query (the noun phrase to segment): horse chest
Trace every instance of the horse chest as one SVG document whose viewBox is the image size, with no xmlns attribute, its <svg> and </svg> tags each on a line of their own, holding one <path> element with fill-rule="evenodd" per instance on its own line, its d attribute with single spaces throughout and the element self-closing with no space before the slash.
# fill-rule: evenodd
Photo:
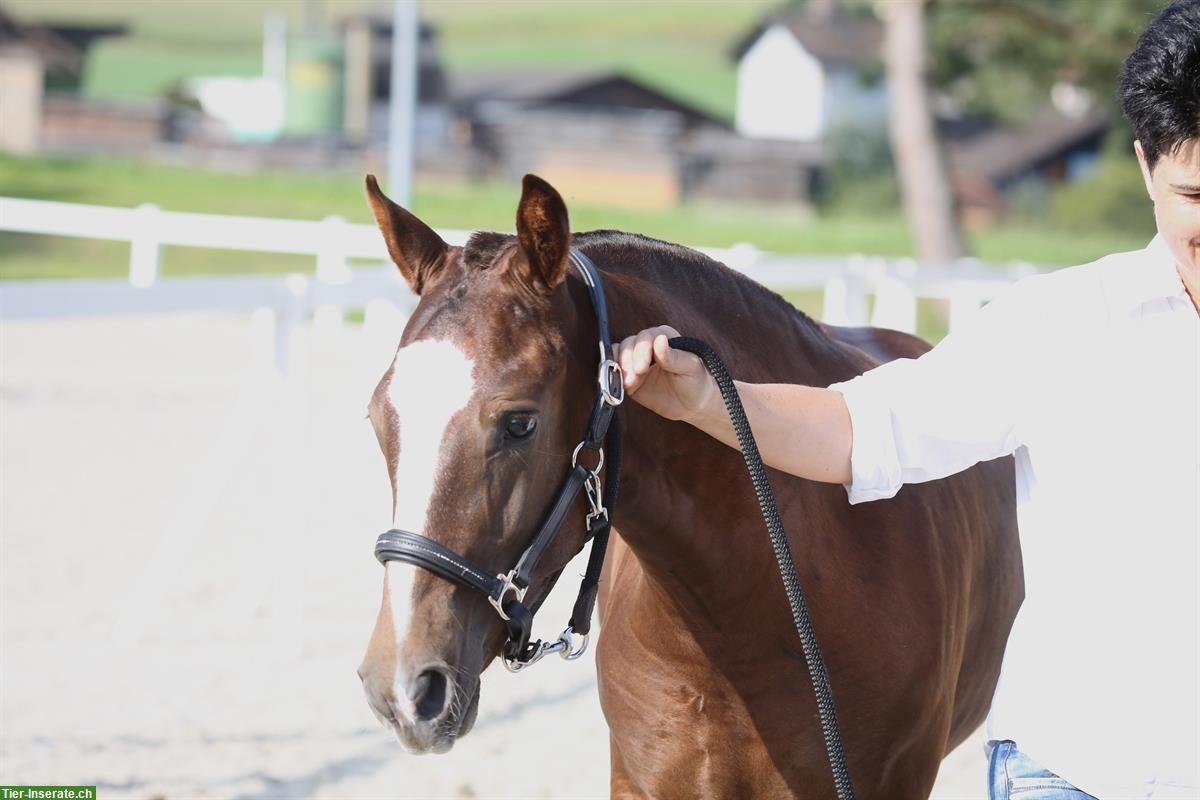
<svg viewBox="0 0 1200 800">
<path fill-rule="evenodd" d="M 763 742 L 762 736 L 740 693 L 711 663 L 703 649 L 678 620 L 668 620 L 659 604 L 645 592 L 626 586 L 632 591 L 615 591 L 609 596 L 597 652 L 600 700 L 612 737 L 613 789 L 614 797 L 698 797 L 777 796 L 789 793 Z"/>
</svg>

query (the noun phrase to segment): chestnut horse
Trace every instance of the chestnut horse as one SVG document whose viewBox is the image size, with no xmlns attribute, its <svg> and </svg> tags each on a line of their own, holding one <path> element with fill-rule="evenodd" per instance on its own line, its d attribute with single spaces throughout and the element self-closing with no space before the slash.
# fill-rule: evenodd
<svg viewBox="0 0 1200 800">
<path fill-rule="evenodd" d="M 368 177 L 368 195 L 391 256 L 420 300 L 370 404 L 370 415 L 392 478 L 394 526 L 418 532 L 497 572 L 512 566 L 549 510 L 596 392 L 596 320 L 583 282 L 568 272 L 568 247 L 578 248 L 598 266 L 605 286 L 614 340 L 662 322 L 713 344 L 739 380 L 827 386 L 894 357 L 916 357 L 928 347 L 915 337 L 883 330 L 834 328 L 817 323 L 762 286 L 692 250 L 633 234 L 605 230 L 571 236 L 565 204 L 549 183 L 527 175 L 517 214 L 517 236 L 477 232 L 464 247 L 448 247 L 430 228 L 386 198 Z M 614 797 L 834 797 L 810 681 L 760 512 L 740 454 L 690 426 L 625 403 L 622 487 L 600 601 L 603 626 L 597 649 L 600 702 L 611 733 L 611 787 Z M 1011 460 L 998 459 L 941 481 L 904 487 L 895 499 L 850 506 L 844 489 L 769 471 L 831 679 L 850 771 L 859 798 L 927 798 L 942 758 L 981 723 L 989 706 L 1008 632 L 1023 594 Z M 360 673 L 372 709 L 410 750 L 444 752 L 471 729 L 479 704 L 479 674 L 500 652 L 506 629 L 486 597 L 407 563 L 387 563 L 381 608 Z M 536 608 L 566 564 L 586 543 L 582 497 L 536 571 L 526 604 Z"/>
</svg>

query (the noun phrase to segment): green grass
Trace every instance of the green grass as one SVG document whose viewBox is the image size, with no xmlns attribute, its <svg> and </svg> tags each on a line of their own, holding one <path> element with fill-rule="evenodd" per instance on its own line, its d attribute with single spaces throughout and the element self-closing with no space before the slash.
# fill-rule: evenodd
<svg viewBox="0 0 1200 800">
<path fill-rule="evenodd" d="M 1151 238 L 1133 233 L 1093 231 L 1085 233 L 1064 230 L 1028 223 L 1010 223 L 989 231 L 973 234 L 970 239 L 973 254 L 984 261 L 1023 260 L 1042 265 L 1065 266 L 1090 262 L 1108 254 L 1144 248 Z M 1147 201 L 1145 213 L 1152 216 L 1153 210 Z"/>
<path fill-rule="evenodd" d="M 21 197 L 130 207 L 151 201 L 168 210 L 278 217 L 318 219 L 331 214 L 342 214 L 353 221 L 366 222 L 372 218 L 363 198 L 361 179 L 347 175 L 273 172 L 231 173 L 110 158 L 23 158 L 0 155 L 0 193 Z"/>
<path fill-rule="evenodd" d="M 444 58 L 451 69 L 523 67 L 604 68 L 624 72 L 726 120 L 733 119 L 736 72 L 730 53 L 732 46 L 756 24 L 762 13 L 778 4 L 770 0 L 744 0 L 740 2 L 634 2 L 630 1 L 549 3 L 527 1 L 508 3 L 445 3 L 427 6 L 424 13 L 441 27 Z"/>
<path fill-rule="evenodd" d="M 83 83 L 84 94 L 92 98 L 121 99 L 157 98 L 170 92 L 191 76 L 249 76 L 259 73 L 262 59 L 256 47 L 182 45 L 153 40 L 132 39 L 109 42 L 99 47 L 87 63 Z"/>
<path fill-rule="evenodd" d="M 480 0 L 422 3 L 422 17 L 438 26 L 444 63 L 451 69 L 533 68 L 612 69 L 627 73 L 723 119 L 733 119 L 735 67 L 729 55 L 731 47 L 752 28 L 764 11 L 778 4 L 773 0 L 740 0 L 736 2 L 705 0 L 570 0 L 513 0 L 504 3 Z M 19 19 L 33 21 L 69 20 L 128 24 L 132 30 L 128 38 L 99 41 L 92 49 L 83 87 L 86 96 L 116 98 L 142 98 L 162 93 L 189 75 L 253 75 L 259 73 L 262 21 L 267 13 L 284 13 L 293 32 L 303 29 L 304 4 L 298 0 L 209 0 L 205 2 L 122 0 L 88 3 L 77 0 L 10 0 L 5 4 Z M 378 0 L 339 0 L 322 4 L 324 31 L 331 32 L 339 16 L 361 9 L 379 7 Z"/>
<path fill-rule="evenodd" d="M 353 222 L 371 222 L 359 174 L 262 172 L 234 174 L 110 159 L 65 159 L 0 157 L 0 195 L 130 207 L 150 201 L 167 210 L 316 220 L 335 213 Z M 868 216 L 845 213 L 811 220 L 793 208 L 700 204 L 653 212 L 583 204 L 566 197 L 575 231 L 610 228 L 632 231 L 688 245 L 722 247 L 746 241 L 765 251 L 825 255 L 860 253 L 897 257 L 912 254 L 911 240 L 899 211 Z M 0 279 L 123 275 L 127 269 L 128 245 L 22 234 L 0 234 Z M 1087 262 L 1107 253 L 1145 246 L 1139 237 L 1065 234 L 1029 225 L 1011 225 L 973 235 L 974 252 L 989 262 L 1021 259 L 1040 264 L 1061 265 Z M 417 183 L 412 210 L 434 227 L 512 231 L 519 188 L 514 182 L 473 185 Z M 313 261 L 305 257 L 171 247 L 165 254 L 163 271 L 166 275 L 309 270 Z"/>
</svg>

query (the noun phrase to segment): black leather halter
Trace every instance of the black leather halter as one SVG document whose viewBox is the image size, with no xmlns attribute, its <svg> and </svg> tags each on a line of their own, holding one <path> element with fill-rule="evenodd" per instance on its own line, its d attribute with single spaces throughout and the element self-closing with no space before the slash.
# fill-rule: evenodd
<svg viewBox="0 0 1200 800">
<path fill-rule="evenodd" d="M 572 248 L 568 256 L 585 282 L 597 319 L 600 356 L 596 396 L 585 434 L 571 456 L 571 469 L 542 525 L 513 568 L 506 573 L 493 573 L 421 534 L 392 528 L 379 536 L 373 552 L 382 565 L 395 560 L 422 567 L 447 580 L 485 594 L 507 627 L 508 637 L 503 650 L 503 660 L 507 668 L 516 672 L 554 651 L 570 661 L 580 656 L 585 650 L 619 482 L 620 448 L 619 420 L 614 411 L 624 398 L 623 376 L 613 357 L 603 285 L 597 267 L 582 253 Z M 524 604 L 525 594 L 533 580 L 533 573 L 581 490 L 586 491 L 589 507 L 586 524 L 593 540 L 588 564 L 568 626 L 555 642 L 530 641 L 534 610 Z M 592 468 L 578 462 L 582 450 L 596 451 L 596 465 Z M 605 447 L 608 452 L 608 465 L 603 488 L 600 473 L 605 464 Z M 574 636 L 583 636 L 577 647 Z"/>
</svg>

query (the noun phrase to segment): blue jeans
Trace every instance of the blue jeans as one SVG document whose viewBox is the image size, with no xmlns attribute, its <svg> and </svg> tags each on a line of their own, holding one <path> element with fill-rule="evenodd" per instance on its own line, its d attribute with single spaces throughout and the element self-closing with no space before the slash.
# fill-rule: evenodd
<svg viewBox="0 0 1200 800">
<path fill-rule="evenodd" d="M 1019 750 L 1014 742 L 1007 740 L 996 743 L 989 758 L 989 800 L 1097 800 L 1092 796 L 1076 788 L 1060 777 L 1043 768 Z"/>
</svg>

